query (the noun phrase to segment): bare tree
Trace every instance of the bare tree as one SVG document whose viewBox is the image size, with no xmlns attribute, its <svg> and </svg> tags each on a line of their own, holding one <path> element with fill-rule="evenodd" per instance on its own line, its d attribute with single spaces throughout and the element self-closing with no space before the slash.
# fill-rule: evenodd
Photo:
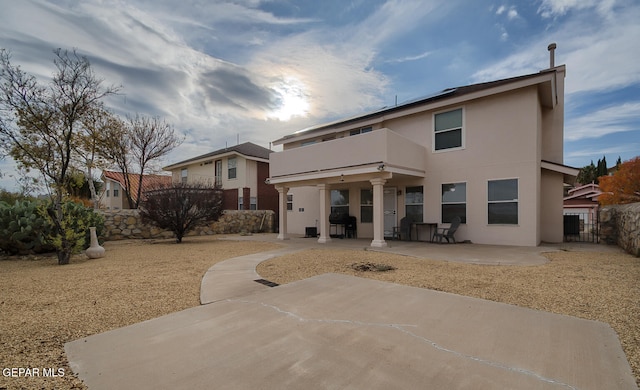
<svg viewBox="0 0 640 390">
<path fill-rule="evenodd" d="M 158 117 L 146 117 L 138 114 L 134 117 L 129 117 L 126 122 L 122 122 L 118 125 L 110 126 L 102 135 L 100 150 L 104 157 L 114 163 L 124 175 L 125 184 L 123 189 L 127 198 L 130 208 L 138 208 L 142 193 L 142 179 L 144 174 L 148 173 L 149 167 L 152 162 L 165 156 L 182 143 L 184 138 L 177 135 L 172 125 Z M 132 175 L 136 181 L 137 186 L 132 186 Z M 135 194 L 131 193 L 131 189 L 138 187 Z"/>
<path fill-rule="evenodd" d="M 141 199 L 142 189 L 142 177 L 145 173 L 150 162 L 158 159 L 166 155 L 182 143 L 184 138 L 179 138 L 175 133 L 174 128 L 163 119 L 156 117 L 151 118 L 138 115 L 129 119 L 129 127 L 131 139 L 131 153 L 139 169 L 138 181 L 135 208 L 137 208 Z"/>
<path fill-rule="evenodd" d="M 218 187 L 209 186 L 201 183 L 188 184 L 179 182 L 175 182 L 170 185 L 159 186 L 144 192 L 144 198 L 140 205 L 140 215 L 143 220 L 152 222 L 161 228 L 170 230 L 175 234 L 177 243 L 181 243 L 184 236 L 195 227 L 218 220 L 222 212 L 222 190 Z"/>
<path fill-rule="evenodd" d="M 75 243 L 68 238 L 62 203 L 69 180 L 75 148 L 82 120 L 100 106 L 101 99 L 117 92 L 118 87 L 102 87 L 102 80 L 96 77 L 87 58 L 78 54 L 75 50 L 71 52 L 59 49 L 55 50 L 54 63 L 56 70 L 51 81 L 45 86 L 40 84 L 35 77 L 22 71 L 19 66 L 13 66 L 10 61 L 11 56 L 6 50 L 0 49 L 0 133 L 3 150 L 16 160 L 22 167 L 39 170 L 50 190 L 52 206 L 48 212 L 51 218 L 60 242 L 56 249 L 59 264 L 68 264 Z"/>
</svg>

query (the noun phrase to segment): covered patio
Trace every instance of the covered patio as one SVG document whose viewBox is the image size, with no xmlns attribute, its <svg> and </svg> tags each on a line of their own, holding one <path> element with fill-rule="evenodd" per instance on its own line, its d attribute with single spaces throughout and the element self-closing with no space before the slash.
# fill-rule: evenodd
<svg viewBox="0 0 640 390">
<path fill-rule="evenodd" d="M 384 193 L 385 185 L 392 181 L 418 179 L 425 177 L 426 151 L 424 147 L 386 128 L 353 137 L 342 138 L 291 149 L 271 155 L 269 184 L 274 184 L 279 194 L 279 240 L 288 240 L 287 209 L 287 194 L 291 188 L 312 187 L 317 189 L 319 243 L 331 242 L 330 228 L 331 200 L 331 190 L 353 184 L 358 183 L 360 188 L 370 188 L 372 192 L 373 237 L 370 243 L 372 247 L 387 247 L 384 230 Z"/>
</svg>

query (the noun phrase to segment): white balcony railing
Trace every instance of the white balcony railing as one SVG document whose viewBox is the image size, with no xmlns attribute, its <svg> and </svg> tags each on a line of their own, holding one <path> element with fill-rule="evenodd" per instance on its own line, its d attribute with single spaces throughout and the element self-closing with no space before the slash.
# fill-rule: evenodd
<svg viewBox="0 0 640 390">
<path fill-rule="evenodd" d="M 270 156 L 270 176 L 272 180 L 281 180 L 287 178 L 296 180 L 295 176 L 301 176 L 321 172 L 326 172 L 339 169 L 348 169 L 383 164 L 387 167 L 419 173 L 425 171 L 426 148 L 386 128 L 366 133 L 332 140 L 273 153 Z"/>
</svg>

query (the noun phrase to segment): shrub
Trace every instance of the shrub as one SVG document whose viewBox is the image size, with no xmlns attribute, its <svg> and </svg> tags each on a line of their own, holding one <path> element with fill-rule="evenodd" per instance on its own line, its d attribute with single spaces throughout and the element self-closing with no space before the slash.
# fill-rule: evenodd
<svg viewBox="0 0 640 390">
<path fill-rule="evenodd" d="M 47 222 L 51 227 L 45 236 L 45 241 L 51 244 L 57 250 L 69 250 L 73 253 L 77 253 L 89 247 L 90 243 L 90 236 L 89 227 L 96 226 L 96 233 L 99 237 L 104 229 L 104 217 L 93 210 L 83 205 L 72 201 L 66 201 L 61 204 L 63 214 L 63 218 L 61 222 L 61 229 L 54 229 L 53 207 L 51 202 L 42 203 L 38 209 L 39 214 L 44 217 Z M 62 248 L 65 242 L 70 243 L 71 248 Z M 63 240 L 62 234 L 65 234 L 65 240 Z"/>
<path fill-rule="evenodd" d="M 24 200 L 17 201 L 12 205 L 5 202 L 0 202 L 0 250 L 11 255 L 19 254 L 40 253 L 51 252 L 57 249 L 61 242 L 60 236 L 55 234 L 53 223 L 48 211 L 51 207 L 49 202 Z M 90 242 L 90 235 L 88 227 L 95 226 L 99 236 L 104 229 L 104 220 L 102 216 L 91 209 L 73 202 L 66 202 L 62 204 L 64 216 L 63 225 L 68 238 L 73 242 L 73 252 L 78 252 L 88 247 Z"/>
<path fill-rule="evenodd" d="M 38 212 L 38 202 L 26 200 L 16 201 L 11 205 L 5 202 L 0 202 L 0 250 L 11 255 L 19 254 L 38 253 L 48 252 L 54 249 L 51 245 L 47 244 L 44 237 L 50 233 L 51 227 L 43 217 Z"/>
</svg>

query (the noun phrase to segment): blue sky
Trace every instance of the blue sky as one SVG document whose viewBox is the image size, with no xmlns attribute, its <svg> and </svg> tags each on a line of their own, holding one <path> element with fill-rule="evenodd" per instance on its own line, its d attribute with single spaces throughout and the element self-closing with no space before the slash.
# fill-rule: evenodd
<svg viewBox="0 0 640 390">
<path fill-rule="evenodd" d="M 549 66 L 548 43 L 557 42 L 556 63 L 567 65 L 564 164 L 580 167 L 605 156 L 610 166 L 620 156 L 624 161 L 640 154 L 640 4 L 637 0 L 542 0 L 520 1 L 449 0 L 303 0 L 237 0 L 233 1 L 169 0 L 0 0 L 0 47 L 10 50 L 14 63 L 45 81 L 53 71 L 53 49 L 75 49 L 89 58 L 97 74 L 108 84 L 122 84 L 122 94 L 109 99 L 108 104 L 117 114 L 140 114 L 163 117 L 186 136 L 185 142 L 159 165 L 166 165 L 239 142 L 252 141 L 268 148 L 269 142 L 303 128 L 390 105 L 452 87 L 537 72 Z M 12 189 L 15 185 L 12 160 L 0 161 L 0 187 Z"/>
</svg>

